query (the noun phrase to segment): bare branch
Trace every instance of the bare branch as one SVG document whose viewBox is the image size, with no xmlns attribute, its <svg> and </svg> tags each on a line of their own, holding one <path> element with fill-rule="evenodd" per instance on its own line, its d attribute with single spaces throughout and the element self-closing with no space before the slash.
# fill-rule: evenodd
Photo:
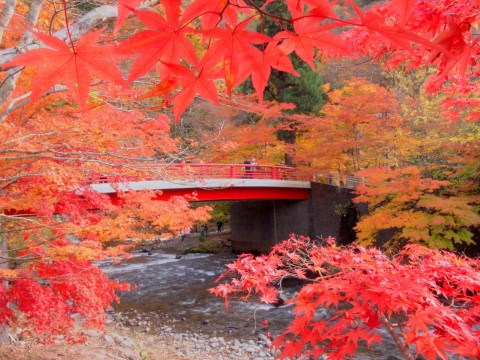
<svg viewBox="0 0 480 360">
<path fill-rule="evenodd" d="M 31 92 L 29 92 L 17 98 L 12 100 L 6 110 L 0 113 L 0 122 L 6 119 L 9 114 L 18 109 L 28 104 L 30 100 L 29 99 Z M 61 85 L 57 85 L 52 89 L 44 93 L 39 97 L 42 98 L 48 96 L 55 93 L 67 91 L 69 89 L 65 86 Z M 5 101 L 0 93 L 0 105 L 3 99 Z M 3 95 L 3 86 L 0 86 L 1 92 Z M 16 82 L 16 78 L 13 80 L 11 80 Z M 20 100 L 21 102 L 16 103 Z M 18 67 L 14 69 L 19 69 Z"/>
<path fill-rule="evenodd" d="M 3 34 L 4 31 L 14 13 L 14 11 L 16 4 L 16 0 L 7 0 L 2 8 L 1 14 L 0 17 L 0 43 L 2 42 Z"/>
<path fill-rule="evenodd" d="M 0 84 L 0 107 L 4 104 L 11 95 L 15 89 L 17 80 L 20 73 L 20 68 L 15 68 L 9 69 L 6 77 L 3 83 Z M 36 0 L 31 3 L 30 8 L 26 16 L 26 19 L 29 24 L 34 25 L 37 23 L 40 12 L 42 7 L 45 0 Z M 32 39 L 30 31 L 25 31 L 22 41 L 20 43 L 20 47 L 28 44 Z M 0 54 L 0 66 L 2 63 L 2 57 Z"/>
</svg>

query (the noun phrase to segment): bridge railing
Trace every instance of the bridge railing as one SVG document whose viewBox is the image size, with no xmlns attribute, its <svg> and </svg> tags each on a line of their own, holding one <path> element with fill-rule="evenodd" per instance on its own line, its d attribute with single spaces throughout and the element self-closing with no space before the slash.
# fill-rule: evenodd
<svg viewBox="0 0 480 360">
<path fill-rule="evenodd" d="M 313 181 L 322 182 L 331 185 L 348 188 L 355 188 L 357 185 L 366 183 L 364 177 L 359 177 L 351 175 L 343 176 L 337 173 L 325 172 L 319 172 L 314 175 Z"/>
<path fill-rule="evenodd" d="M 364 178 L 351 175 L 347 176 L 342 176 L 338 173 L 324 172 L 318 172 L 311 178 L 305 176 L 299 175 L 295 168 L 284 166 L 240 164 L 202 164 L 176 163 L 174 164 L 151 164 L 139 169 L 135 174 L 127 175 L 102 175 L 88 176 L 88 183 L 117 183 L 133 181 L 148 180 L 185 181 L 201 181 L 207 179 L 257 179 L 280 180 L 313 181 L 323 182 L 330 185 L 349 188 L 354 188 L 359 184 L 364 184 Z"/>
<path fill-rule="evenodd" d="M 181 164 L 160 164 L 150 165 L 144 168 L 144 173 L 139 170 L 136 174 L 128 175 L 89 175 L 87 180 L 91 183 L 110 183 L 134 181 L 145 180 L 187 181 L 201 181 L 205 179 L 258 179 L 281 180 L 291 180 L 310 181 L 311 179 L 304 178 L 295 173 L 295 168 L 284 166 L 239 164 Z"/>
</svg>

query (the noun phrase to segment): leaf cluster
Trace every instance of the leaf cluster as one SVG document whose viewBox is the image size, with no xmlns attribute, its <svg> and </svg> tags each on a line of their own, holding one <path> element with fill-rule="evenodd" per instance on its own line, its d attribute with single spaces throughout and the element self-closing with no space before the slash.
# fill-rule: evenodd
<svg viewBox="0 0 480 360">
<path fill-rule="evenodd" d="M 416 245 L 408 245 L 397 255 L 391 258 L 374 248 L 367 249 L 360 246 L 336 247 L 334 239 L 328 238 L 322 246 L 306 238 L 293 235 L 289 239 L 275 246 L 269 254 L 257 257 L 246 254 L 227 266 L 229 270 L 221 276 L 231 278 L 228 282 L 217 285 L 211 292 L 226 299 L 230 296 L 244 295 L 243 300 L 255 296 L 265 303 L 275 303 L 279 283 L 286 277 L 302 278 L 306 283 L 294 298 L 288 301 L 293 307 L 295 318 L 285 332 L 273 341 L 273 347 L 281 350 L 279 359 L 310 356 L 315 359 L 343 359 L 353 357 L 360 344 L 365 343 L 369 346 L 385 341 L 384 335 L 377 329 L 384 328 L 406 359 L 413 359 L 412 352 L 423 355 L 427 360 L 448 359 L 455 356 L 476 358 L 480 353 L 480 347 L 478 330 L 480 302 L 480 261 L 458 256 L 452 253 L 432 250 Z"/>
</svg>

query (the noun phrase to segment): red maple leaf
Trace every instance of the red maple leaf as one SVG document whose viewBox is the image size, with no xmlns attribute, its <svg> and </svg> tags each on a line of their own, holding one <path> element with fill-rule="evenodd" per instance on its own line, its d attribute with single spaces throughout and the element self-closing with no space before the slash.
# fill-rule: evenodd
<svg viewBox="0 0 480 360">
<path fill-rule="evenodd" d="M 238 16 L 239 11 L 247 11 L 241 8 L 246 6 L 242 0 L 231 1 L 225 0 L 198 0 L 191 3 L 184 12 L 183 21 L 189 22 L 201 16 L 201 25 L 203 29 L 211 29 L 216 27 L 220 21 L 224 20 L 233 25 L 237 24 Z"/>
<path fill-rule="evenodd" d="M 114 31 L 117 32 L 123 24 L 131 12 L 131 8 L 134 8 L 138 6 L 144 0 L 118 0 L 118 14 L 115 25 Z"/>
<path fill-rule="evenodd" d="M 253 85 L 258 95 L 259 99 L 262 99 L 264 90 L 268 83 L 271 72 L 271 68 L 290 73 L 296 76 L 300 76 L 295 70 L 289 58 L 283 53 L 279 47 L 273 43 L 269 43 L 262 55 L 261 62 L 257 64 L 261 67 L 261 71 L 255 71 L 251 73 Z"/>
<path fill-rule="evenodd" d="M 285 359 L 287 358 L 292 359 L 296 357 L 301 355 L 303 350 L 305 349 L 303 343 L 298 341 L 287 341 L 282 344 L 283 348 L 283 349 L 281 353 L 278 357 L 280 359 Z"/>
<path fill-rule="evenodd" d="M 416 4 L 417 4 L 417 0 L 392 0 L 392 4 L 396 9 L 399 15 L 398 22 L 399 20 L 400 25 L 404 26 L 406 22 L 412 13 Z"/>
<path fill-rule="evenodd" d="M 34 32 L 38 39 L 49 47 L 31 50 L 4 64 L 5 67 L 12 66 L 34 66 L 38 68 L 31 85 L 31 94 L 30 101 L 33 102 L 52 87 L 61 83 L 70 88 L 78 86 L 76 93 L 80 105 L 84 108 L 88 97 L 88 92 L 93 76 L 118 84 L 123 84 L 122 74 L 112 63 L 112 52 L 110 47 L 97 45 L 97 42 L 103 29 L 88 33 L 71 46 L 54 36 Z"/>
<path fill-rule="evenodd" d="M 219 78 L 220 74 L 219 70 L 206 69 L 200 68 L 191 70 L 186 66 L 174 64 L 165 64 L 174 76 L 178 85 L 182 86 L 182 90 L 178 92 L 175 96 L 173 110 L 174 108 L 174 118 L 177 123 L 181 115 L 192 101 L 197 94 L 218 105 L 217 94 L 217 89 L 213 80 Z"/>
<path fill-rule="evenodd" d="M 409 315 L 409 319 L 405 324 L 410 327 L 412 332 L 418 334 L 420 331 L 425 334 L 429 332 L 428 325 L 433 325 L 434 321 L 431 320 L 431 316 L 430 312 L 435 311 L 431 309 L 426 310 L 422 310 L 418 309 L 414 314 Z"/>
<path fill-rule="evenodd" d="M 166 13 L 166 18 L 156 13 L 149 11 L 131 9 L 142 23 L 153 30 L 140 31 L 121 44 L 118 48 L 119 52 L 125 54 L 140 54 L 136 60 L 130 72 L 127 83 L 130 83 L 151 70 L 157 63 L 162 62 L 175 64 L 179 64 L 181 58 L 185 59 L 189 64 L 197 64 L 197 58 L 195 49 L 191 42 L 186 38 L 187 34 L 191 33 L 193 29 L 183 24 L 180 19 L 180 10 L 181 0 L 163 1 Z M 165 77 L 168 75 L 163 67 L 161 76 Z"/>
<path fill-rule="evenodd" d="M 287 55 L 294 51 L 299 57 L 310 65 L 313 70 L 315 70 L 314 64 L 315 52 L 315 48 L 321 51 L 324 50 L 332 54 L 342 55 L 346 55 L 350 53 L 345 43 L 337 35 L 327 32 L 342 24 L 334 23 L 318 26 L 319 22 L 318 15 L 316 11 L 311 17 L 307 16 L 299 19 L 294 22 L 294 33 L 287 31 L 278 32 L 275 36 L 276 40 L 282 41 L 281 45 L 282 49 Z"/>
<path fill-rule="evenodd" d="M 398 48 L 406 50 L 413 53 L 412 43 L 417 43 L 444 53 L 446 48 L 435 42 L 431 42 L 416 34 L 408 30 L 403 26 L 392 26 L 386 25 L 384 18 L 372 11 L 363 12 L 361 8 L 354 4 L 352 6 L 357 14 L 362 25 L 369 29 L 369 31 L 375 32 L 381 35 L 387 39 Z M 399 0 L 394 5 L 398 8 L 405 7 L 399 11 L 400 21 L 404 21 L 411 11 L 410 5 L 404 3 L 404 0 Z"/>
<path fill-rule="evenodd" d="M 218 28 L 213 30 L 209 30 L 202 32 L 208 37 L 218 39 L 208 50 L 200 63 L 205 67 L 213 67 L 222 60 L 227 88 L 229 92 L 234 86 L 239 84 L 251 75 L 255 73 L 262 79 L 264 69 L 261 64 L 264 56 L 262 52 L 252 44 L 263 44 L 271 41 L 271 38 L 262 34 L 250 31 L 244 29 L 248 26 L 251 19 L 248 19 L 233 27 L 226 23 L 225 28 Z"/>
</svg>

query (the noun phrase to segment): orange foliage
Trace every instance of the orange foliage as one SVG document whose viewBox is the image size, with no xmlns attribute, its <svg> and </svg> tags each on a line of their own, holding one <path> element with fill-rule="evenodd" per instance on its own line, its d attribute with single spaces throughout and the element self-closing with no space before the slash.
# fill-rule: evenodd
<svg viewBox="0 0 480 360">
<path fill-rule="evenodd" d="M 363 176 L 365 180 L 365 185 L 359 185 L 356 190 L 357 196 L 354 202 L 367 202 L 369 209 L 369 214 L 360 220 L 356 227 L 358 240 L 365 245 L 370 245 L 374 243 L 376 234 L 383 230 L 393 230 L 396 234 L 391 245 L 402 245 L 406 242 L 420 243 L 432 248 L 445 248 L 454 249 L 455 244 L 472 243 L 472 233 L 469 228 L 480 223 L 480 216 L 472 198 L 467 196 L 449 196 L 444 190 L 442 195 L 441 189 L 448 188 L 451 182 L 422 178 L 420 170 L 415 166 L 391 170 L 384 168 L 369 169 L 357 173 L 358 176 Z"/>
<path fill-rule="evenodd" d="M 378 85 L 368 83 L 365 79 L 353 78 L 342 88 L 328 93 L 330 101 L 323 109 L 324 116 L 312 118 L 304 121 L 304 134 L 299 140 L 295 149 L 297 161 L 307 165 L 310 172 L 322 171 L 335 172 L 342 174 L 350 174 L 367 167 L 398 164 L 406 141 L 406 134 L 401 134 L 403 120 L 399 113 L 399 107 L 392 92 Z"/>
</svg>

